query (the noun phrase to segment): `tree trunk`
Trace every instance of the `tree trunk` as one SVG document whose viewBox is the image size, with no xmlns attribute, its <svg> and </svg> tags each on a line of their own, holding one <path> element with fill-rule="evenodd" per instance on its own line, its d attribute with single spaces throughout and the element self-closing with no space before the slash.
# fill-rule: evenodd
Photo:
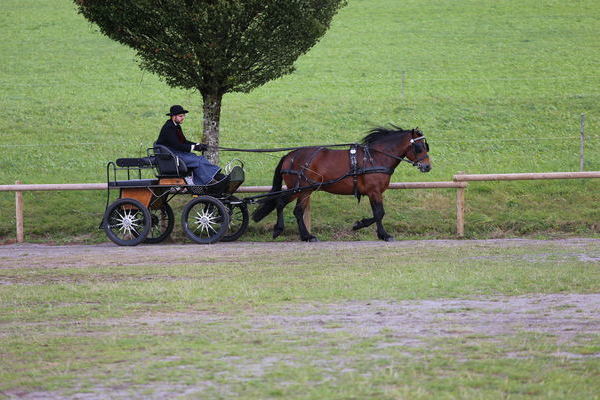
<svg viewBox="0 0 600 400">
<path fill-rule="evenodd" d="M 203 143 L 204 143 L 211 147 L 206 153 L 207 159 L 214 164 L 219 165 L 219 153 L 217 148 L 219 145 L 219 132 L 221 108 L 221 104 L 223 95 L 219 93 L 220 94 L 203 94 Z"/>
</svg>

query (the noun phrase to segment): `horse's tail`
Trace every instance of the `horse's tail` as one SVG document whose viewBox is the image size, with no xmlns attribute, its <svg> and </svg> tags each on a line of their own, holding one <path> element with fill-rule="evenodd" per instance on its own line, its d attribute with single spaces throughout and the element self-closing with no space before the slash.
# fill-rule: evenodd
<svg viewBox="0 0 600 400">
<path fill-rule="evenodd" d="M 279 198 L 275 196 L 271 196 L 273 197 L 268 197 L 264 200 L 260 201 L 261 205 L 253 212 L 252 217 L 255 222 L 259 222 L 276 208 Z M 282 165 L 286 157 L 285 155 L 281 159 L 274 173 L 273 181 L 272 186 L 270 193 L 281 191 L 282 187 L 282 176 L 281 171 Z"/>
</svg>

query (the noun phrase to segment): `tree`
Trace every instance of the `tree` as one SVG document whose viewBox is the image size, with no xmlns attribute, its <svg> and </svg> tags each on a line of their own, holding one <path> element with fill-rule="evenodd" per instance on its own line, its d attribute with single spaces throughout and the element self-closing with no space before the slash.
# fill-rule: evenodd
<svg viewBox="0 0 600 400">
<path fill-rule="evenodd" d="M 295 60 L 317 43 L 327 30 L 334 15 L 346 4 L 346 0 L 74 0 L 79 12 L 88 20 L 98 25 L 102 33 L 112 39 L 136 50 L 141 69 L 159 74 L 169 86 L 198 90 L 203 100 L 203 141 L 214 149 L 207 155 L 211 161 L 218 163 L 219 128 L 222 97 L 227 92 L 247 92 L 269 81 L 293 72 Z"/>
</svg>

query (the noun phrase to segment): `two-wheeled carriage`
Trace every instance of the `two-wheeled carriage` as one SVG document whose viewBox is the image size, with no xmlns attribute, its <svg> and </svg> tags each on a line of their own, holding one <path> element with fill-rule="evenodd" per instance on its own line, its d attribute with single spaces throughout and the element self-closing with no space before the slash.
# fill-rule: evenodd
<svg viewBox="0 0 600 400">
<path fill-rule="evenodd" d="M 185 178 L 189 173 L 184 163 L 167 148 L 158 144 L 147 150 L 147 157 L 139 158 L 122 158 L 107 164 L 107 178 L 108 184 L 107 205 L 101 225 L 110 240 L 119 245 L 132 246 L 142 243 L 158 243 L 164 240 L 171 234 L 175 223 L 174 214 L 169 202 L 176 195 L 191 195 L 191 200 L 185 204 L 181 217 L 183 231 L 192 241 L 202 244 L 208 244 L 220 241 L 235 241 L 247 230 L 249 220 L 247 204 L 232 195 L 243 182 L 245 176 L 242 162 L 238 160 L 228 164 L 209 185 L 187 185 Z M 151 179 L 143 179 L 144 170 L 154 170 L 155 177 Z M 110 204 L 111 192 L 119 190 L 119 198 Z"/>
</svg>

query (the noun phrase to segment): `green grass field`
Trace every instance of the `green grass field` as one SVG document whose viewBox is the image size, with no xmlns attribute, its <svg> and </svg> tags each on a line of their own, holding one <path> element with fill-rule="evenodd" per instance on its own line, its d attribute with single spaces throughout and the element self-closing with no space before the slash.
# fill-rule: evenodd
<svg viewBox="0 0 600 400">
<path fill-rule="evenodd" d="M 93 246 L 57 246 L 13 245 L 0 247 L 0 398 L 17 398 L 254 399 L 597 399 L 600 348 L 598 239 L 564 241 L 434 241 L 314 244 L 310 253 L 304 243 L 247 243 L 206 246 L 180 245 L 122 248 L 108 244 Z"/>
<path fill-rule="evenodd" d="M 221 145 L 231 147 L 273 147 L 357 141 L 373 126 L 394 123 L 407 128 L 419 126 L 429 138 L 434 169 L 426 175 L 406 166 L 398 168 L 392 181 L 450 180 L 456 172 L 479 173 L 574 171 L 579 169 L 579 115 L 586 113 L 586 170 L 600 170 L 600 83 L 598 2 L 591 0 L 568 3 L 557 1 L 447 1 L 350 0 L 321 42 L 297 62 L 297 72 L 247 94 L 226 94 L 223 107 Z M 2 131 L 0 135 L 0 184 L 99 182 L 105 181 L 105 162 L 121 157 L 141 155 L 154 140 L 170 104 L 181 103 L 191 110 L 186 126 L 187 136 L 200 138 L 201 98 L 198 93 L 168 88 L 159 78 L 138 70 L 133 52 L 100 35 L 95 27 L 76 14 L 72 2 L 65 0 L 3 0 L 0 21 L 0 99 Z M 600 184 L 597 180 L 523 183 L 473 183 L 468 191 L 467 236 L 475 237 L 582 235 L 597 236 L 600 229 Z M 104 235 L 96 229 L 104 209 L 104 192 L 65 192 L 25 194 L 27 239 L 46 241 L 105 241 Z M 453 236 L 454 192 L 450 190 L 429 191 L 396 191 L 387 193 L 385 224 L 397 238 Z M 324 239 L 374 239 L 373 231 L 356 234 L 349 230 L 352 222 L 371 212 L 350 198 L 317 195 L 313 206 L 315 231 Z M 247 161 L 247 185 L 267 185 L 280 155 L 222 153 L 222 160 L 238 157 Z M 14 239 L 14 194 L 0 193 L 0 238 Z M 252 225 L 247 240 L 267 240 L 266 230 L 273 220 L 267 219 L 262 225 Z M 296 239 L 290 212 L 285 240 Z"/>
</svg>

